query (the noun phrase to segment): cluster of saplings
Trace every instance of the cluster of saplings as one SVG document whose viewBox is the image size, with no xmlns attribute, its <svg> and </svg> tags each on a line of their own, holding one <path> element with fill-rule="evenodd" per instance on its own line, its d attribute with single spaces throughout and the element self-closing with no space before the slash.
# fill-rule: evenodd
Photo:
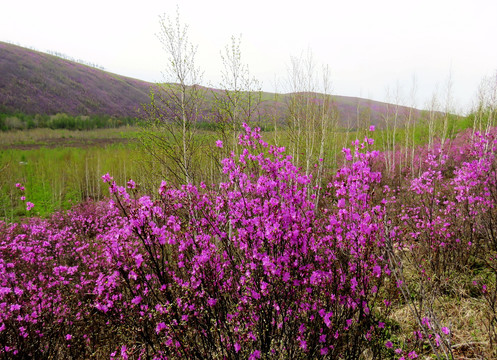
<svg viewBox="0 0 497 360">
<path fill-rule="evenodd" d="M 0 131 L 22 130 L 40 128 L 75 130 L 90 130 L 110 128 L 118 128 L 124 126 L 135 126 L 140 125 L 141 120 L 133 117 L 122 117 L 118 118 L 106 115 L 94 115 L 86 116 L 82 115 L 76 116 L 60 113 L 53 115 L 41 114 L 32 115 L 19 112 L 13 113 L 0 113 Z M 220 127 L 218 123 L 210 121 L 199 121 L 195 127 L 200 130 L 209 131 L 217 131 Z M 270 124 L 260 124 L 262 131 L 271 131 L 275 128 Z"/>
<path fill-rule="evenodd" d="M 137 125 L 139 121 L 137 118 L 130 117 L 118 118 L 106 115 L 74 116 L 63 113 L 59 113 L 54 115 L 40 114 L 33 115 L 20 112 L 11 113 L 10 112 L 0 113 L 0 131 L 22 130 L 38 128 L 63 129 L 72 130 L 89 130 L 109 128 L 117 128 L 123 126 L 128 126 Z"/>
</svg>

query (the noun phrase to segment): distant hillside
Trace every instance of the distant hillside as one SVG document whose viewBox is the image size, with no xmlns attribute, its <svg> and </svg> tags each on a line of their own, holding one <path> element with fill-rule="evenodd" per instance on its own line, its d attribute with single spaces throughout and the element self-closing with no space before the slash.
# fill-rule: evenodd
<svg viewBox="0 0 497 360">
<path fill-rule="evenodd" d="M 422 112 L 420 110 L 402 106 L 360 98 L 335 95 L 331 95 L 331 102 L 338 114 L 338 122 L 340 126 L 350 129 L 372 125 L 384 127 L 386 118 L 392 119 L 396 113 L 399 126 L 406 120 L 410 113 L 413 119 L 420 118 Z M 270 94 L 264 93 L 263 99 L 267 99 L 263 103 L 264 110 L 267 111 L 272 108 L 278 109 L 277 112 L 282 120 L 288 112 L 288 105 L 293 94 L 285 94 L 279 95 L 277 100 L 269 100 Z M 307 93 L 305 96 L 316 101 L 322 97 L 322 94 Z"/>
<path fill-rule="evenodd" d="M 47 114 L 66 113 L 72 115 L 110 115 L 118 117 L 138 116 L 140 104 L 149 102 L 149 89 L 152 84 L 142 81 L 109 73 L 104 71 L 54 56 L 6 43 L 0 42 L 0 111 L 18 111 L 28 114 Z"/>
<path fill-rule="evenodd" d="M 0 41 L 0 112 L 20 112 L 28 114 L 48 114 L 65 113 L 71 115 L 108 115 L 118 117 L 131 117 L 140 116 L 141 104 L 149 103 L 149 89 L 154 84 L 114 74 L 54 56 L 6 43 Z M 409 112 L 408 108 L 365 99 L 341 96 L 333 96 L 333 102 L 339 114 L 339 124 L 353 129 L 359 125 L 375 124 L 381 126 L 386 114 L 392 114 L 396 111 L 401 117 Z M 286 118 L 291 94 L 278 95 L 275 100 L 274 94 L 263 93 L 262 113 L 271 113 L 282 122 Z M 416 109 L 413 116 L 417 116 L 421 113 Z M 203 111 L 213 108 L 207 105 Z M 220 90 L 210 89 L 217 92 Z"/>
</svg>

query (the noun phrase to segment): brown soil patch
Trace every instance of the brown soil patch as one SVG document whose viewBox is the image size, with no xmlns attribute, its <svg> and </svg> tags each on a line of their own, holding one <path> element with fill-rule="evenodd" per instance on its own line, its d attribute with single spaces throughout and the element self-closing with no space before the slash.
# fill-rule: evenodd
<svg viewBox="0 0 497 360">
<path fill-rule="evenodd" d="M 115 144 L 127 144 L 137 141 L 133 139 L 119 138 L 101 138 L 89 139 L 67 138 L 52 138 L 50 139 L 43 139 L 38 142 L 30 144 L 20 144 L 0 145 L 0 149 L 4 150 L 8 149 L 29 150 L 38 149 L 43 147 L 46 148 L 69 147 L 87 148 L 92 147 L 104 147 L 108 145 Z"/>
</svg>

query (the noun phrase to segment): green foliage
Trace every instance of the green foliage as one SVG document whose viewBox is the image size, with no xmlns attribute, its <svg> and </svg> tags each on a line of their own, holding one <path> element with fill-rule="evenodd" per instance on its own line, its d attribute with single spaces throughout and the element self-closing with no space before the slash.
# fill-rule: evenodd
<svg viewBox="0 0 497 360">
<path fill-rule="evenodd" d="M 7 149 L 0 152 L 0 168 L 1 172 L 0 183 L 0 219 L 15 220 L 28 215 L 15 188 L 15 183 L 22 182 L 26 187 L 26 195 L 35 205 L 34 214 L 44 217 L 60 209 L 69 209 L 73 204 L 82 202 L 88 199 L 101 199 L 108 195 L 108 189 L 102 185 L 100 177 L 107 172 L 113 173 L 120 182 L 124 183 L 131 178 L 138 178 L 145 182 L 139 163 L 135 159 L 136 150 L 135 145 L 111 145 L 104 147 L 78 148 L 71 147 L 63 148 L 43 148 L 28 150 Z"/>
<path fill-rule="evenodd" d="M 130 117 L 122 118 L 117 118 L 104 115 L 80 116 L 76 116 L 60 113 L 53 115 L 39 115 L 41 114 L 32 115 L 19 112 L 13 113 L 0 113 L 0 131 L 19 130 L 39 128 L 78 130 L 89 130 L 109 128 L 116 128 L 124 126 L 130 126 L 137 125 L 140 121 L 139 119 Z"/>
</svg>

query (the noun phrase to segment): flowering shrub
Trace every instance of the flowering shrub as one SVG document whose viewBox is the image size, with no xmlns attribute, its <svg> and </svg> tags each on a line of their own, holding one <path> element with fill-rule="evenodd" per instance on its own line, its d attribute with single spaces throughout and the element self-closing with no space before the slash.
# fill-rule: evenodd
<svg viewBox="0 0 497 360">
<path fill-rule="evenodd" d="M 52 358 L 62 354 L 82 356 L 91 352 L 97 344 L 93 343 L 100 332 L 99 326 L 105 327 L 105 321 L 96 317 L 93 301 L 93 288 L 102 270 L 102 244 L 95 242 L 95 234 L 105 229 L 108 209 L 102 204 L 88 204 L 70 212 L 66 216 L 56 215 L 49 221 L 34 218 L 23 224 L 1 224 L 0 252 L 0 354 L 7 358 Z"/>
<path fill-rule="evenodd" d="M 283 153 L 283 149 L 270 146 L 262 141 L 257 130 L 246 127 L 247 134 L 239 139 L 244 149 L 239 157 L 232 156 L 223 161 L 227 181 L 215 188 L 184 186 L 181 190 L 170 188 L 164 182 L 159 191 L 160 199 L 154 202 L 147 196 L 134 200 L 124 188 L 112 183 L 111 191 L 116 194 L 117 204 L 128 219 L 131 231 L 128 237 L 114 243 L 113 263 L 122 263 L 121 271 L 126 277 L 127 296 L 119 306 L 128 310 L 127 317 L 145 325 L 140 331 L 148 339 L 154 339 L 154 348 L 157 355 L 182 358 L 205 358 L 216 354 L 230 358 L 257 358 L 262 357 L 294 358 L 335 357 L 355 358 L 384 332 L 378 325 L 382 312 L 377 308 L 378 292 L 382 284 L 382 273 L 388 270 L 382 251 L 383 243 L 382 206 L 372 206 L 370 192 L 382 176 L 369 170 L 368 161 L 375 153 L 359 154 L 357 145 L 354 162 L 339 173 L 328 194 L 329 206 L 317 213 L 308 189 L 311 179 L 301 173 Z M 138 239 L 137 245 L 130 248 L 131 238 Z M 138 345 L 129 343 L 127 349 Z"/>
<path fill-rule="evenodd" d="M 21 224 L 0 224 L 0 358 L 22 358 L 205 359 L 302 359 L 415 358 L 429 347 L 438 358 L 451 356 L 452 329 L 440 320 L 430 306 L 420 305 L 419 298 L 451 289 L 442 285 L 465 272 L 477 258 L 489 264 L 490 275 L 496 277 L 494 228 L 496 195 L 495 142 L 490 136 L 478 136 L 461 162 L 448 153 L 430 152 L 418 177 L 400 182 L 400 187 L 391 189 L 378 170 L 382 154 L 367 149 L 374 143 L 367 138 L 342 151 L 347 164 L 332 177 L 318 202 L 314 199 L 311 176 L 304 175 L 283 151 L 262 141 L 259 131 L 245 126 L 245 134 L 239 138 L 241 151 L 223 160 L 224 183 L 174 188 L 163 181 L 156 196 L 140 195 L 138 187 L 131 179 L 125 186 L 118 186 L 109 174 L 103 176 L 114 198 L 105 203 L 86 203 L 46 220 L 30 219 Z M 389 316 L 392 307 L 412 302 L 418 321 L 412 342 L 400 341 L 395 332 L 399 330 Z M 488 277 L 478 279 L 495 320 L 495 283 Z M 404 267 L 410 264 L 413 271 L 407 273 Z"/>
<path fill-rule="evenodd" d="M 495 248 L 493 235 L 496 221 L 495 205 L 497 198 L 493 195 L 497 189 L 495 166 L 496 137 L 494 133 L 481 134 L 468 132 L 453 141 L 459 145 L 445 148 L 437 147 L 427 153 L 424 161 L 419 167 L 419 175 L 403 181 L 390 200 L 388 214 L 396 226 L 397 236 L 395 243 L 398 251 L 392 257 L 397 262 L 394 271 L 404 297 L 411 305 L 419 326 L 414 335 L 415 341 L 428 341 L 437 357 L 453 357 L 451 339 L 452 335 L 448 325 L 440 322 L 435 306 L 442 296 L 461 297 L 467 296 L 472 289 L 481 267 L 485 268 L 485 280 L 479 279 L 485 289 L 495 289 L 495 271 L 494 260 Z M 489 304 L 488 323 L 489 329 L 495 321 L 495 302 L 482 292 Z M 404 273 L 403 266 L 409 266 L 409 274 Z"/>
</svg>

